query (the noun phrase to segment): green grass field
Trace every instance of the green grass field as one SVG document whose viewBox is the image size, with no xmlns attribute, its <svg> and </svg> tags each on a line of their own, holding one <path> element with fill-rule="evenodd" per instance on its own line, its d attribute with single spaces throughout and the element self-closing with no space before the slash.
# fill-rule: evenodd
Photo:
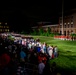
<svg viewBox="0 0 76 75">
<path fill-rule="evenodd" d="M 42 43 L 45 42 L 48 44 L 46 45 L 53 45 L 53 46 L 57 45 L 59 50 L 59 54 L 58 58 L 57 58 L 50 60 L 50 64 L 51 66 L 52 62 L 56 62 L 58 70 L 60 70 L 72 72 L 76 72 L 76 41 L 70 41 L 62 40 L 54 39 L 53 37 L 39 36 L 32 36 L 36 39 L 37 38 L 39 38 Z"/>
</svg>

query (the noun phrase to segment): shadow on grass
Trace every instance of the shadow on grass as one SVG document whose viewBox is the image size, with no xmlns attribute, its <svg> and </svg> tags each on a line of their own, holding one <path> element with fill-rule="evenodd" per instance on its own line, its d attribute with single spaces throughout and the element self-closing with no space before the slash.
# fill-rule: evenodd
<svg viewBox="0 0 76 75">
<path fill-rule="evenodd" d="M 56 73 L 60 73 L 62 75 L 76 75 L 76 55 L 71 55 L 70 53 L 70 56 L 68 52 L 64 52 L 58 56 L 59 57 L 51 60 L 50 59 L 51 66 L 54 61 L 56 64 Z M 71 53 L 72 53 L 72 52 L 71 51 Z M 68 54 L 67 55 L 67 53 L 68 53 Z"/>
<path fill-rule="evenodd" d="M 61 67 L 57 67 L 56 72 L 56 73 L 60 73 L 62 75 L 76 75 L 76 71 L 72 71 L 71 69 L 65 68 L 65 69 Z M 76 69 L 76 68 L 75 67 L 75 69 Z"/>
<path fill-rule="evenodd" d="M 64 61 L 63 63 L 67 65 L 65 66 L 63 65 L 62 67 L 58 65 L 56 69 L 56 72 L 58 72 L 62 75 L 76 75 L 76 60 L 75 62 L 76 58 L 76 55 L 72 55 L 70 56 L 66 55 L 62 55 L 60 56 L 64 58 L 61 58 L 65 60 Z M 70 62 L 68 62 L 69 59 Z M 64 59 L 65 58 L 67 59 Z M 67 60 L 67 61 L 66 62 L 66 60 Z"/>
</svg>

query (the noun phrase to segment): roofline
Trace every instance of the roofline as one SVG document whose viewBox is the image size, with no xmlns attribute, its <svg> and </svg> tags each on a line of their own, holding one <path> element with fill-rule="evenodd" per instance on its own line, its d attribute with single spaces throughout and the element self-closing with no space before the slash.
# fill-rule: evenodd
<svg viewBox="0 0 76 75">
<path fill-rule="evenodd" d="M 56 25 L 45 25 L 40 27 L 49 27 L 54 26 L 58 26 L 58 24 L 54 24 Z M 37 28 L 39 26 L 34 26 L 36 27 L 30 27 L 33 28 Z"/>
<path fill-rule="evenodd" d="M 56 25 L 46 25 L 41 27 L 49 27 L 54 26 L 58 26 L 58 24 L 54 24 Z"/>
<path fill-rule="evenodd" d="M 37 28 L 39 26 L 34 26 L 36 27 L 30 27 L 33 28 Z"/>
</svg>

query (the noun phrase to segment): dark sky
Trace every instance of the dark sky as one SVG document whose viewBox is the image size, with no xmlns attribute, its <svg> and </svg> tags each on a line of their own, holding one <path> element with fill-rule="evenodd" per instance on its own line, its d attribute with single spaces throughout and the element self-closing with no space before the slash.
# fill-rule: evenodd
<svg viewBox="0 0 76 75">
<path fill-rule="evenodd" d="M 26 1 L 19 0 L 21 1 L 12 0 L 14 1 L 9 0 L 11 1 L 1 1 L 0 4 L 1 4 L 0 7 L 0 19 L 2 20 L 6 20 L 7 21 L 12 25 L 17 27 L 17 26 L 21 25 L 25 26 L 25 27 L 30 25 L 31 26 L 35 25 L 36 22 L 41 21 L 50 21 L 52 23 L 57 23 L 58 21 L 59 12 L 61 12 L 62 8 L 62 0 L 46 0 L 40 1 L 42 0 L 38 0 L 32 1 L 34 0 L 26 0 L 28 1 L 24 0 Z M 71 9 L 76 8 L 75 0 L 64 0 L 64 10 L 68 10 Z"/>
</svg>

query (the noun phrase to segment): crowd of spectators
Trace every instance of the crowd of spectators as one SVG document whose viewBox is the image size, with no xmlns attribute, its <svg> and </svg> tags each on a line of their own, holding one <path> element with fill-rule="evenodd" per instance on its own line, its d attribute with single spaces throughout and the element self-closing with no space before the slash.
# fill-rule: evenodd
<svg viewBox="0 0 76 75">
<path fill-rule="evenodd" d="M 38 74 L 41 75 L 51 74 L 50 69 L 49 60 L 54 59 L 52 58 L 57 58 L 58 56 L 58 50 L 57 46 L 55 46 L 47 45 L 46 42 L 42 43 L 41 43 L 39 39 L 34 40 L 33 38 L 28 39 L 30 38 L 25 39 L 27 38 L 23 39 L 16 39 L 12 40 L 8 39 L 8 37 L 4 35 L 0 35 L 0 75 L 30 75 L 28 70 L 26 68 L 25 63 L 28 62 L 28 63 L 37 65 L 38 70 Z"/>
</svg>

